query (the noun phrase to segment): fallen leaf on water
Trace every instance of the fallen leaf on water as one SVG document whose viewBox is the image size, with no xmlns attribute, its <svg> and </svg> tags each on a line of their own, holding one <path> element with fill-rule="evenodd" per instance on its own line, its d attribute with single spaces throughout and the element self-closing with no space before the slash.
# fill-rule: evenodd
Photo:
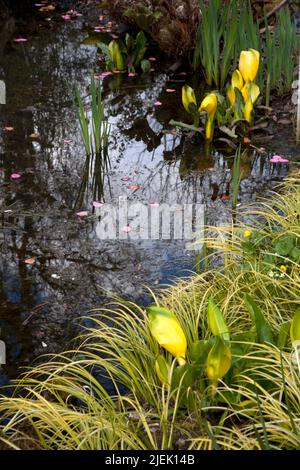
<svg viewBox="0 0 300 470">
<path fill-rule="evenodd" d="M 49 12 L 54 11 L 56 7 L 53 5 L 46 5 L 48 6 L 43 6 L 38 10 L 41 12 Z"/>
<path fill-rule="evenodd" d="M 32 257 L 32 258 L 25 259 L 25 264 L 30 265 L 31 265 L 35 264 L 36 260 L 36 257 Z"/>
<path fill-rule="evenodd" d="M 87 211 L 80 211 L 75 214 L 80 217 L 84 217 L 89 215 L 89 212 Z"/>
<path fill-rule="evenodd" d="M 21 178 L 21 174 L 17 173 L 12 173 L 10 176 L 11 179 L 17 179 Z"/>
<path fill-rule="evenodd" d="M 226 201 L 230 200 L 230 196 L 226 194 L 223 194 L 221 198 L 223 200 L 221 201 Z"/>
<path fill-rule="evenodd" d="M 289 161 L 290 160 L 286 159 L 279 155 L 274 155 L 270 160 L 271 163 L 288 163 Z"/>
<path fill-rule="evenodd" d="M 32 139 L 39 139 L 40 135 L 37 133 L 33 133 L 28 136 Z"/>
<path fill-rule="evenodd" d="M 177 75 L 183 76 L 186 76 L 187 74 L 187 72 L 183 72 L 185 71 L 181 72 Z"/>
<path fill-rule="evenodd" d="M 14 42 L 19 43 L 23 43 L 28 41 L 28 39 L 24 38 L 16 38 L 15 37 Z"/>
<path fill-rule="evenodd" d="M 93 201 L 93 207 L 98 208 L 102 207 L 104 203 L 99 201 Z"/>
<path fill-rule="evenodd" d="M 51 273 L 51 277 L 54 279 L 60 279 L 61 276 L 57 274 L 53 273 L 52 275 Z"/>
</svg>

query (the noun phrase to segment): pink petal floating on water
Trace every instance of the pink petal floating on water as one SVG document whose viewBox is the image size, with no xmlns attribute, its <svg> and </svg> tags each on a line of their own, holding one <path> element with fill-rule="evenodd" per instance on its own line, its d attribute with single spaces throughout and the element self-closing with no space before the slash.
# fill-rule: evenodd
<svg viewBox="0 0 300 470">
<path fill-rule="evenodd" d="M 128 77 L 132 77 L 136 76 L 136 73 L 132 72 L 129 72 L 128 75 Z"/>
<path fill-rule="evenodd" d="M 82 217 L 88 216 L 89 212 L 88 214 L 88 211 L 80 211 L 76 213 L 77 216 Z"/>
<path fill-rule="evenodd" d="M 78 12 L 77 11 L 74 15 L 77 17 L 81 17 L 84 15 L 82 14 Z"/>
<path fill-rule="evenodd" d="M 148 60 L 151 61 L 155 61 L 158 60 L 154 57 L 149 57 Z"/>
<path fill-rule="evenodd" d="M 124 176 L 120 179 L 123 181 L 127 181 L 131 178 L 128 176 Z"/>
<path fill-rule="evenodd" d="M 72 139 L 64 139 L 64 143 L 67 144 L 71 144 L 73 142 Z"/>
<path fill-rule="evenodd" d="M 167 93 L 172 93 L 176 92 L 176 89 L 168 88 L 166 90 Z"/>
<path fill-rule="evenodd" d="M 156 107 L 161 106 L 162 106 L 162 103 L 160 101 L 156 101 L 154 104 L 154 106 L 158 106 Z"/>
<path fill-rule="evenodd" d="M 15 37 L 14 42 L 19 43 L 23 43 L 28 41 L 28 39 L 24 38 L 16 38 Z"/>
<path fill-rule="evenodd" d="M 271 163 L 288 163 L 289 161 L 290 160 L 286 159 L 279 155 L 274 155 L 270 160 Z"/>
<path fill-rule="evenodd" d="M 66 21 L 71 19 L 71 16 L 69 15 L 63 15 L 61 16 L 63 20 L 64 19 Z"/>
<path fill-rule="evenodd" d="M 102 15 L 100 15 L 99 18 L 100 21 L 103 21 L 104 20 L 104 16 Z"/>
<path fill-rule="evenodd" d="M 131 190 L 136 190 L 140 188 L 140 186 L 138 185 L 133 185 L 135 184 L 131 185 L 128 185 L 127 188 Z"/>
<path fill-rule="evenodd" d="M 130 232 L 131 230 L 132 229 L 128 226 L 123 226 L 121 230 L 126 233 Z"/>
<path fill-rule="evenodd" d="M 149 202 L 148 205 L 152 207 L 158 207 L 160 204 L 157 202 Z"/>
<path fill-rule="evenodd" d="M 17 173 L 12 173 L 10 176 L 10 178 L 15 180 L 21 178 L 21 174 Z"/>
<path fill-rule="evenodd" d="M 104 203 L 99 201 L 93 201 L 93 207 L 98 208 L 102 207 Z"/>
</svg>

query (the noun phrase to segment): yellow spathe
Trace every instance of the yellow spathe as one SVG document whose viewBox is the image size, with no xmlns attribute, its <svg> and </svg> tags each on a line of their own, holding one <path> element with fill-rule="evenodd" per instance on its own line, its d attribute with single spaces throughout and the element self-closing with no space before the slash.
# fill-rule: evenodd
<svg viewBox="0 0 300 470">
<path fill-rule="evenodd" d="M 187 112 L 190 112 L 189 107 L 190 104 L 194 104 L 197 108 L 197 103 L 195 94 L 194 89 L 187 85 L 184 85 L 182 88 L 182 101 L 183 105 Z"/>
<path fill-rule="evenodd" d="M 185 335 L 178 321 L 173 312 L 165 308 L 152 306 L 147 309 L 149 314 L 149 326 L 151 333 L 160 346 L 162 347 L 172 354 L 177 359 L 180 364 L 184 364 L 186 355 L 187 343 Z"/>
<path fill-rule="evenodd" d="M 259 67 L 260 58 L 260 54 L 258 51 L 254 49 L 249 49 L 251 50 L 241 52 L 239 62 L 239 70 L 241 73 L 245 82 L 254 81 L 257 75 Z"/>
</svg>

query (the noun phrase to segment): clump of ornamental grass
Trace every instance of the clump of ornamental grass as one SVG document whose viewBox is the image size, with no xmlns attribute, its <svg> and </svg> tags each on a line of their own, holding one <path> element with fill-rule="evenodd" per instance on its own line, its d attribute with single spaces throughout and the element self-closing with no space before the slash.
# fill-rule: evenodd
<svg viewBox="0 0 300 470">
<path fill-rule="evenodd" d="M 0 397 L 0 438 L 6 447 L 19 448 L 29 447 L 47 449 L 174 449 L 178 448 L 205 449 L 299 449 L 299 357 L 298 344 L 300 328 L 299 294 L 300 290 L 299 261 L 296 257 L 300 233 L 299 220 L 299 203 L 300 197 L 299 174 L 288 179 L 279 191 L 248 210 L 247 215 L 254 217 L 251 226 L 225 228 L 206 240 L 209 249 L 218 250 L 224 255 L 224 266 L 195 275 L 153 295 L 154 306 L 146 310 L 133 303 L 117 300 L 108 307 L 91 310 L 88 317 L 93 324 L 82 337 L 78 348 L 55 357 L 48 357 L 48 362 L 29 369 L 15 384 L 13 397 Z"/>
</svg>

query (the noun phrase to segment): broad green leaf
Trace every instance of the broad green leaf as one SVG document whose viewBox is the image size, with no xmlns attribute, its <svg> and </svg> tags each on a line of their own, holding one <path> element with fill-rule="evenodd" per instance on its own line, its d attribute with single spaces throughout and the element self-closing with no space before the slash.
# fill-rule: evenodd
<svg viewBox="0 0 300 470">
<path fill-rule="evenodd" d="M 186 363 L 186 364 L 177 367 L 173 369 L 172 383 L 171 387 L 173 390 L 179 387 L 181 381 L 181 389 L 185 392 L 188 388 L 193 386 L 195 379 L 195 369 L 190 365 Z"/>
<path fill-rule="evenodd" d="M 190 360 L 198 365 L 200 365 L 204 366 L 206 362 L 208 354 L 213 344 L 213 342 L 212 341 L 204 340 L 198 340 L 193 343 L 189 351 L 189 358 Z"/>
<path fill-rule="evenodd" d="M 292 237 L 288 236 L 284 236 L 280 238 L 275 242 L 274 246 L 276 253 L 280 255 L 281 256 L 286 256 L 293 250 L 294 246 L 294 241 Z"/>
<path fill-rule="evenodd" d="M 292 344 L 296 341 L 300 341 L 300 308 L 298 308 L 295 313 L 291 323 L 290 332 L 290 336 Z"/>
<path fill-rule="evenodd" d="M 162 383 L 163 384 L 167 385 L 169 381 L 169 367 L 164 356 L 165 355 L 159 355 L 157 359 L 156 358 L 155 366 L 156 372 L 158 377 Z"/>
<path fill-rule="evenodd" d="M 267 323 L 260 308 L 249 294 L 246 294 L 244 299 L 252 320 L 256 327 L 257 339 L 259 343 L 270 342 L 268 343 L 274 344 L 274 340 L 272 331 L 270 327 Z"/>
<path fill-rule="evenodd" d="M 229 341 L 230 339 L 229 331 L 221 311 L 220 309 L 213 299 L 214 298 L 210 298 L 208 302 L 207 313 L 207 320 L 209 328 L 213 335 L 220 336 L 225 340 Z"/>
<path fill-rule="evenodd" d="M 277 340 L 277 345 L 279 349 L 283 349 L 286 345 L 289 334 L 289 333 L 291 326 L 291 321 L 287 321 L 281 325 Z"/>
</svg>

